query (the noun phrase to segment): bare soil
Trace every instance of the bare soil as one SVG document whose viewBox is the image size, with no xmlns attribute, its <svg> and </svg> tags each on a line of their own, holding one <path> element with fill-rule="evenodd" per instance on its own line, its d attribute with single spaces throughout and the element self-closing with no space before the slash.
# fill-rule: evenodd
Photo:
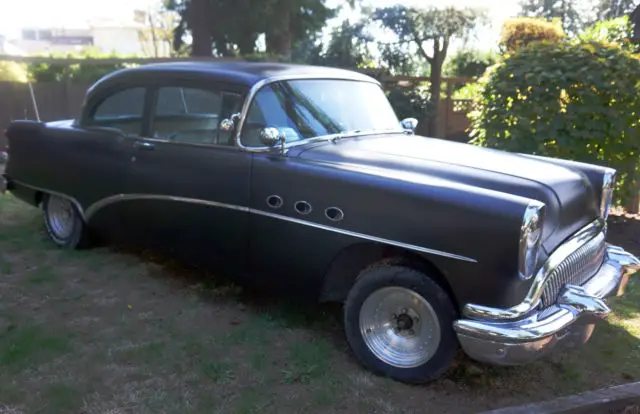
<svg viewBox="0 0 640 414">
<path fill-rule="evenodd" d="M 181 266 L 166 258 L 109 248 L 75 252 L 57 250 L 43 235 L 39 212 L 8 196 L 0 198 L 0 413 L 300 413 L 425 413 L 469 413 L 536 401 L 628 382 L 640 380 L 640 282 L 633 283 L 625 297 L 613 301 L 615 316 L 599 325 L 591 342 L 579 349 L 557 353 L 545 360 L 521 367 L 499 368 L 475 364 L 462 355 L 442 380 L 423 386 L 409 386 L 371 374 L 358 364 L 348 347 L 342 331 L 339 309 L 328 307 L 302 307 L 246 289 L 212 275 Z M 640 219 L 617 212 L 610 219 L 610 241 L 640 255 Z"/>
</svg>

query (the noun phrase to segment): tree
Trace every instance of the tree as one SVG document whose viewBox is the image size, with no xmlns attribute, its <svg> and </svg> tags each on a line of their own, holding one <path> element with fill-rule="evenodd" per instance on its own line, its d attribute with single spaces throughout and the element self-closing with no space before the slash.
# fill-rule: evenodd
<svg viewBox="0 0 640 414">
<path fill-rule="evenodd" d="M 376 9 L 372 17 L 385 28 L 394 33 L 398 40 L 399 45 L 409 45 L 415 48 L 419 56 L 428 62 L 430 67 L 430 98 L 434 113 L 438 114 L 441 89 L 442 69 L 452 40 L 456 38 L 465 38 L 480 23 L 484 21 L 485 14 L 482 10 L 469 8 L 459 9 L 451 7 L 440 9 L 434 7 L 425 9 L 412 8 L 399 5 L 391 7 Z M 439 132 L 432 128 L 431 134 L 435 135 Z"/>
<path fill-rule="evenodd" d="M 177 23 L 177 13 L 169 11 L 163 8 L 149 8 L 145 11 L 141 10 L 135 10 L 136 21 L 144 26 L 138 30 L 138 37 L 140 41 L 145 55 L 154 57 L 175 56 L 178 51 L 175 51 L 173 45 L 173 30 Z"/>
<path fill-rule="evenodd" d="M 349 20 L 345 20 L 341 25 L 333 30 L 323 60 L 326 65 L 331 66 L 350 68 L 362 67 L 372 60 L 371 54 L 368 48 L 369 43 L 374 39 L 366 31 L 367 22 L 362 21 L 352 24 Z"/>
<path fill-rule="evenodd" d="M 598 20 L 609 20 L 629 15 L 639 3 L 637 0 L 598 0 L 596 7 Z"/>
<path fill-rule="evenodd" d="M 497 57 L 495 53 L 491 52 L 484 52 L 476 50 L 470 50 L 466 49 L 458 52 L 447 61 L 444 68 L 444 72 L 447 76 L 462 77 L 476 77 L 482 75 L 488 67 L 496 63 Z"/>
<path fill-rule="evenodd" d="M 166 7 L 179 13 L 181 19 L 176 26 L 174 47 L 180 47 L 186 33 L 190 32 L 192 39 L 192 56 L 210 56 L 214 54 L 221 56 L 249 55 L 255 53 L 256 41 L 261 34 L 265 35 L 267 53 L 287 60 L 291 58 L 293 48 L 299 43 L 312 37 L 324 27 L 326 21 L 337 14 L 338 8 L 331 8 L 326 5 L 327 0 L 167 0 Z M 354 5 L 356 0 L 349 0 L 348 4 Z"/>
<path fill-rule="evenodd" d="M 628 16 L 624 16 L 618 18 L 599 22 L 587 28 L 580 35 L 578 39 L 583 42 L 615 43 L 626 50 L 633 53 L 640 53 L 640 46 L 637 42 L 633 41 L 633 30 L 631 22 Z"/>
<path fill-rule="evenodd" d="M 579 10 L 576 4 L 576 0 L 522 0 L 520 4 L 521 6 L 521 15 L 527 17 L 539 17 L 550 21 L 554 19 L 559 19 L 565 32 L 574 35 L 580 32 L 586 23 L 583 11 Z"/>
</svg>

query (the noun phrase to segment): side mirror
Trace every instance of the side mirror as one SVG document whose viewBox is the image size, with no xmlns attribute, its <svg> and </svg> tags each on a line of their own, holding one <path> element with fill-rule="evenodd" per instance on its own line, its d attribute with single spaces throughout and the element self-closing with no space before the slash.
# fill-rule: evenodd
<svg viewBox="0 0 640 414">
<path fill-rule="evenodd" d="M 233 131 L 237 123 L 241 116 L 241 114 L 239 113 L 235 113 L 229 118 L 223 119 L 220 124 L 220 129 L 226 132 L 230 132 Z"/>
<path fill-rule="evenodd" d="M 272 127 L 264 127 L 260 132 L 260 138 L 263 144 L 268 147 L 273 147 L 279 143 L 281 144 L 281 152 L 284 153 L 285 138 L 283 134 L 279 130 L 278 128 Z"/>
<path fill-rule="evenodd" d="M 415 130 L 418 124 L 418 120 L 414 118 L 406 118 L 401 121 L 401 125 L 402 127 L 405 131 L 413 133 Z"/>
</svg>

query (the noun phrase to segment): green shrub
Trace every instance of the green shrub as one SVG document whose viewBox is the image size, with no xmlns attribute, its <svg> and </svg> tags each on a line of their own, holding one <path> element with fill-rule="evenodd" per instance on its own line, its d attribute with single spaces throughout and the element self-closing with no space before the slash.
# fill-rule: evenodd
<svg viewBox="0 0 640 414">
<path fill-rule="evenodd" d="M 69 65 L 68 74 L 68 78 L 71 82 L 84 83 L 92 83 L 96 81 L 100 78 L 112 72 L 132 65 L 124 63 L 101 63 L 99 59 L 130 57 L 113 54 L 105 54 L 95 51 L 90 50 L 75 54 L 49 55 L 49 57 L 83 59 L 89 59 L 94 60 L 81 63 Z M 28 65 L 27 69 L 29 80 L 36 82 L 58 82 L 63 80 L 65 76 L 65 68 L 68 66 L 63 64 L 41 63 L 33 63 Z"/>
<path fill-rule="evenodd" d="M 477 77 L 482 75 L 488 67 L 496 63 L 497 61 L 497 56 L 495 52 L 487 51 L 484 52 L 476 50 L 462 50 L 447 58 L 443 71 L 445 76 L 454 77 Z"/>
<path fill-rule="evenodd" d="M 620 45 L 620 47 L 633 53 L 640 53 L 640 44 L 632 40 L 633 28 L 631 21 L 627 15 L 619 18 L 597 22 L 594 25 L 587 28 L 579 36 L 579 41 L 589 42 L 614 43 Z"/>
<path fill-rule="evenodd" d="M 0 61 L 0 81 L 15 82 L 19 82 L 23 83 L 27 82 L 27 75 L 25 65 L 19 63 L 8 61 Z"/>
<path fill-rule="evenodd" d="M 535 43 L 516 51 L 494 67 L 481 80 L 481 94 L 471 115 L 471 135 L 473 144 L 513 151 L 575 160 L 610 166 L 617 169 L 619 174 L 618 189 L 619 201 L 626 202 L 633 191 L 640 151 L 640 59 L 618 47 L 612 47 L 597 43 L 575 43 L 564 42 L 557 44 Z"/>
<path fill-rule="evenodd" d="M 501 50 L 505 52 L 512 52 L 521 47 L 524 47 L 534 42 L 538 42 L 542 41 L 551 43 L 555 43 L 563 40 L 566 36 L 561 24 L 557 21 L 550 22 L 546 20 L 538 18 L 520 17 L 506 20 L 502 27 L 499 45 Z"/>
<path fill-rule="evenodd" d="M 414 85 L 408 86 L 400 86 L 395 85 L 386 87 L 386 93 L 391 105 L 399 119 L 403 119 L 412 117 L 417 119 L 422 120 L 433 115 L 432 104 L 429 98 L 428 86 L 418 86 Z"/>
</svg>

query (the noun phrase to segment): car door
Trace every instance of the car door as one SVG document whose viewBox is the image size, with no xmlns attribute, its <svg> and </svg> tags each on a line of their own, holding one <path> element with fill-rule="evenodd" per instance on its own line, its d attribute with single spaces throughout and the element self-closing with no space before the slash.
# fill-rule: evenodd
<svg viewBox="0 0 640 414">
<path fill-rule="evenodd" d="M 67 130 L 61 128 L 60 133 L 65 139 L 65 144 L 58 147 L 64 149 L 73 148 L 58 159 L 69 167 L 62 170 L 69 187 L 69 193 L 75 196 L 84 208 L 91 227 L 103 236 L 118 239 L 123 236 L 122 217 L 122 203 L 104 203 L 121 193 L 130 167 L 127 140 L 139 139 L 142 135 L 144 124 L 144 110 L 148 90 L 145 84 L 135 84 L 106 89 L 102 93 L 95 95 L 87 103 L 82 117 L 77 125 Z M 73 193 L 73 188 L 78 194 Z"/>
<path fill-rule="evenodd" d="M 202 265 L 219 264 L 226 265 L 242 264 L 247 245 L 248 215 L 246 208 L 249 198 L 251 154 L 240 150 L 235 144 L 232 133 L 219 129 L 221 121 L 240 111 L 244 91 L 233 85 L 176 81 L 154 87 L 148 102 L 149 122 L 144 138 L 130 140 L 131 168 L 125 187 L 126 219 L 133 241 L 163 249 L 168 249 L 182 258 Z"/>
</svg>

